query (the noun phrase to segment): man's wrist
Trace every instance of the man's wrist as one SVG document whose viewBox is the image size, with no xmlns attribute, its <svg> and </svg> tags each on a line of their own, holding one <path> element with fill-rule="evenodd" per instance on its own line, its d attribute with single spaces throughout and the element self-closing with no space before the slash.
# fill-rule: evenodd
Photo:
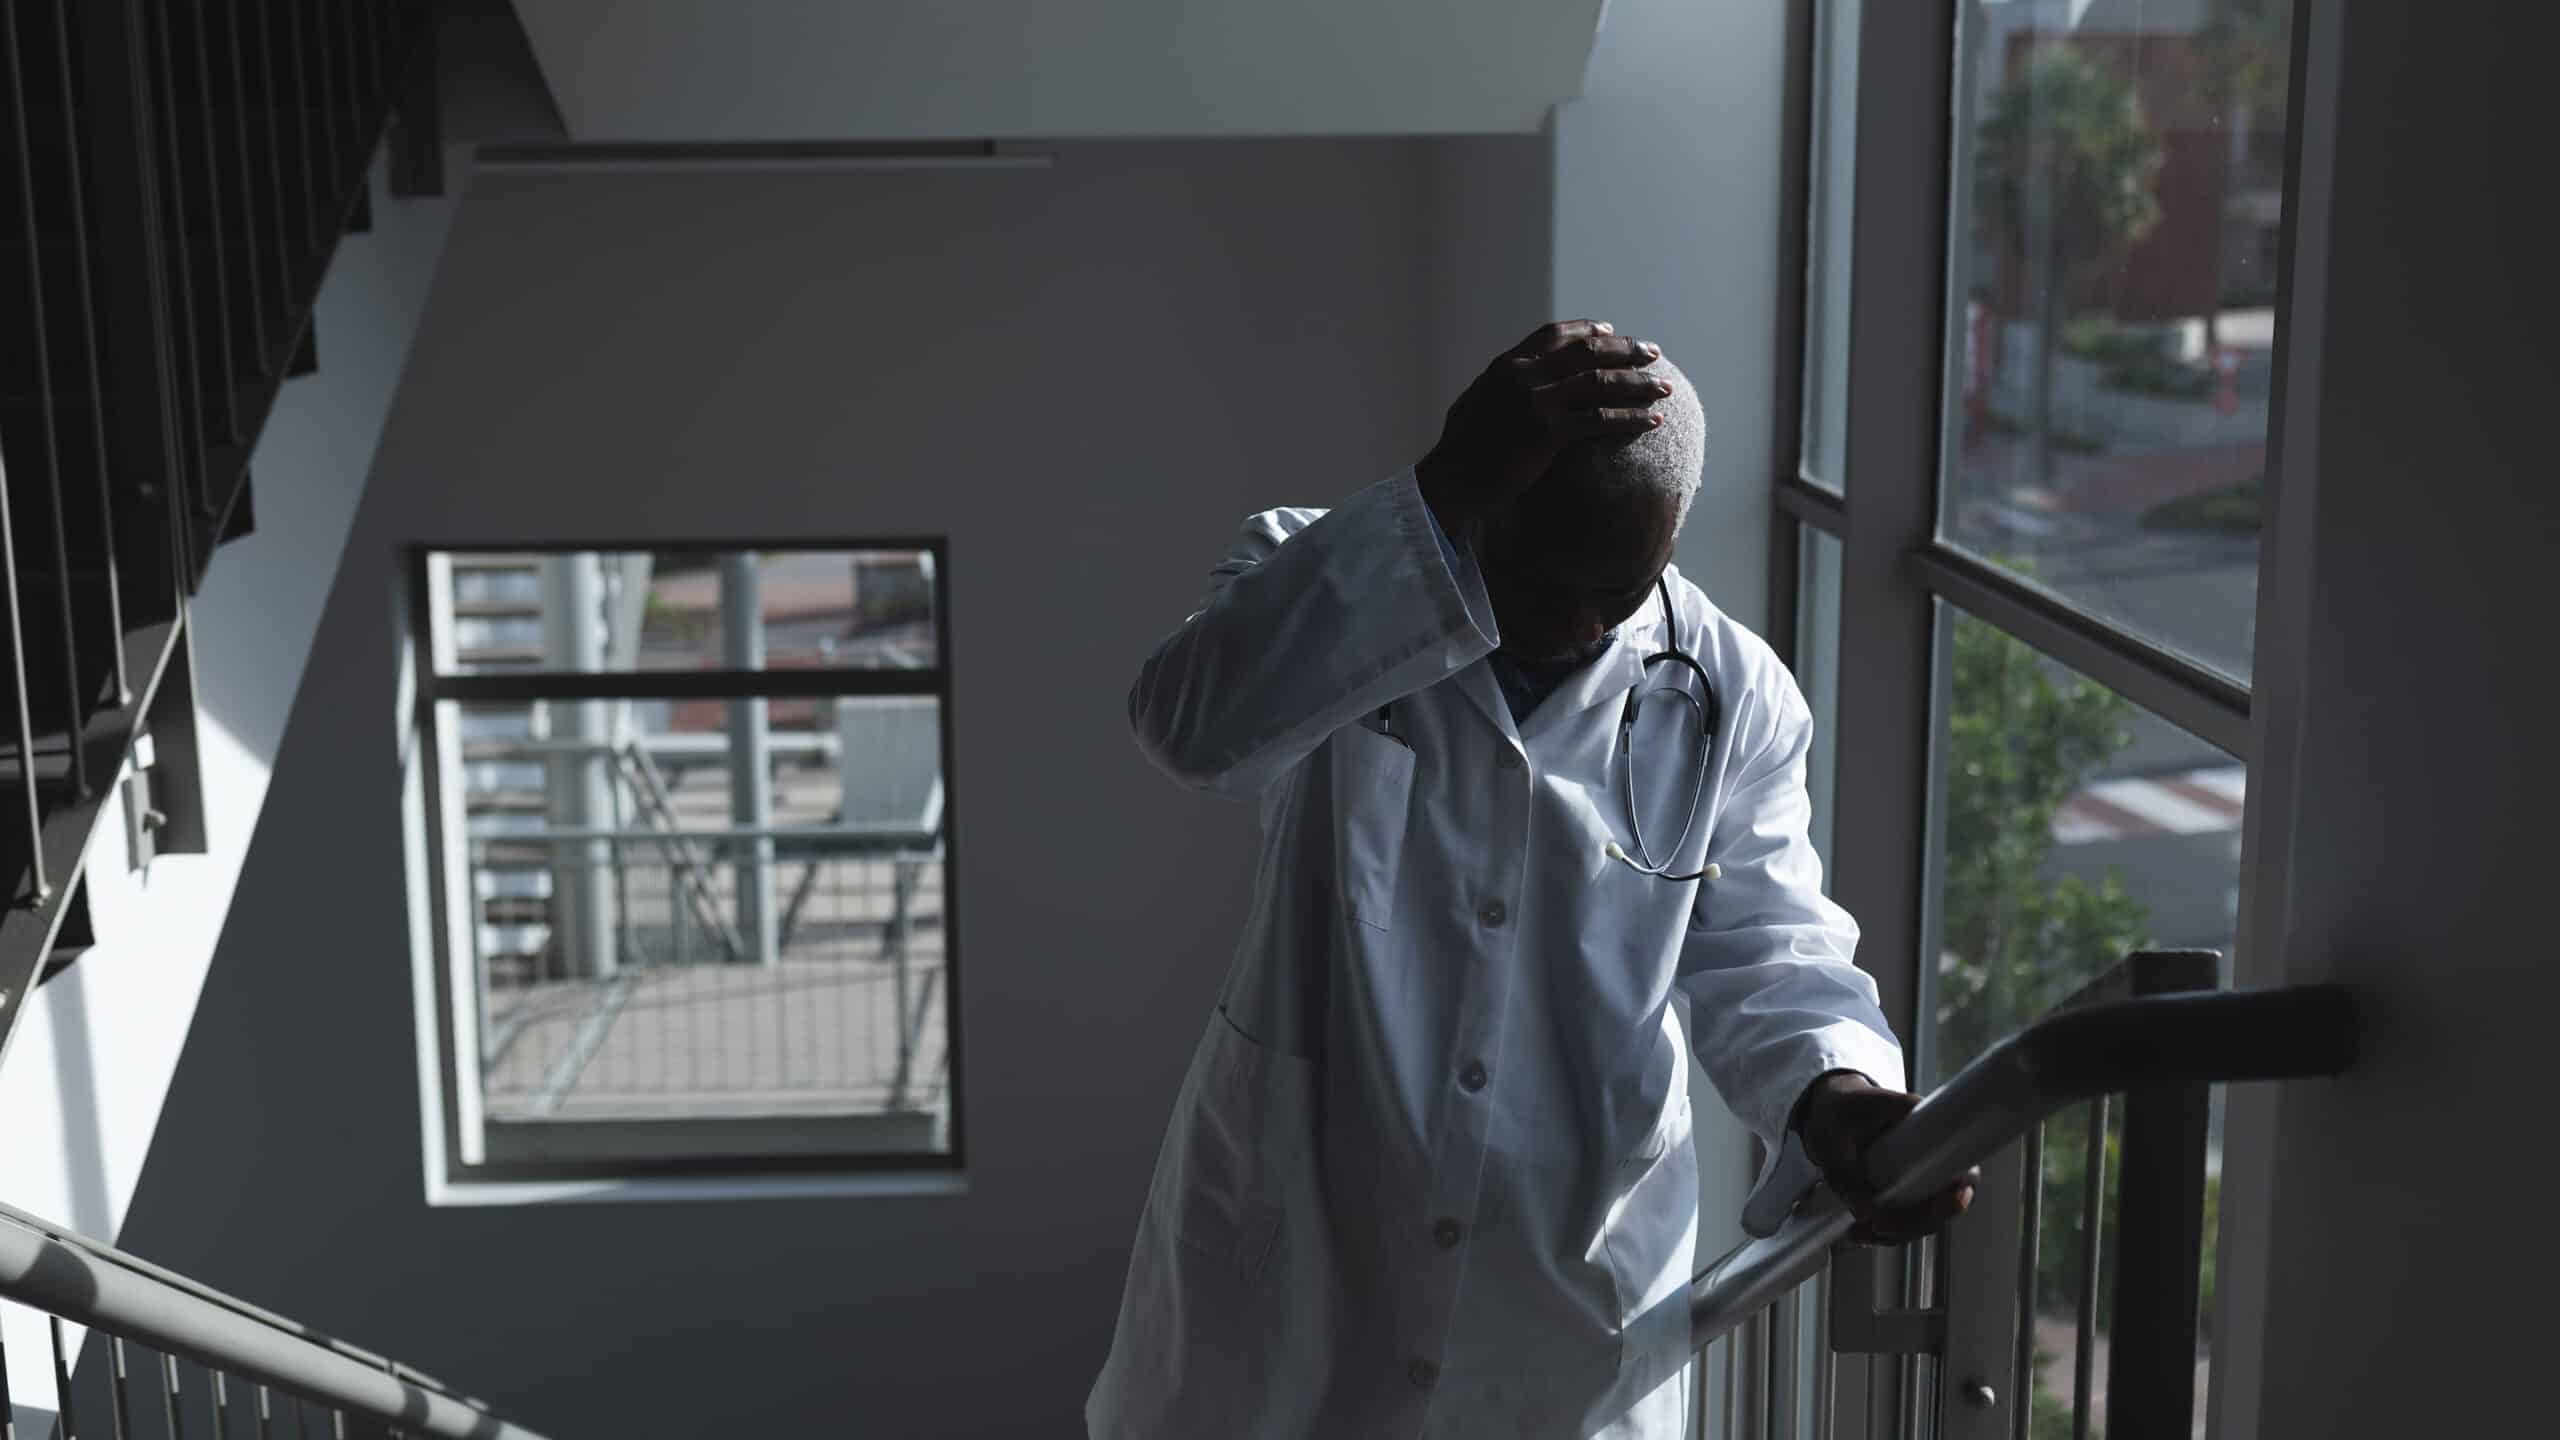
<svg viewBox="0 0 2560 1440">
<path fill-rule="evenodd" d="M 1417 486 L 1427 506 L 1446 537 L 1459 546 L 1469 545 L 1479 516 L 1476 509 L 1462 498 L 1460 481 L 1451 472 L 1448 463 L 1435 453 L 1417 463 L 1415 470 Z"/>
<path fill-rule="evenodd" d="M 1872 1087 L 1875 1082 L 1863 1072 L 1846 1068 L 1836 1068 L 1817 1075 L 1805 1088 L 1790 1113 L 1787 1129 L 1800 1136 L 1806 1136 L 1805 1125 L 1810 1116 L 1814 1102 L 1826 1087 L 1841 1088 Z"/>
</svg>

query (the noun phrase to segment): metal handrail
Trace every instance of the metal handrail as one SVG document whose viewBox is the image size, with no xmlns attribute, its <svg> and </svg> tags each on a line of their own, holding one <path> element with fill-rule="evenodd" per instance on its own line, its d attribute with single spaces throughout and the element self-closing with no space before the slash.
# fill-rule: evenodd
<svg viewBox="0 0 2560 1440">
<path fill-rule="evenodd" d="M 2352 1003 L 2340 986 L 2306 986 L 2246 992 L 2172 994 L 2097 1003 L 2056 1012 L 2001 1041 L 1924 1099 L 1906 1118 L 1875 1141 L 1865 1157 L 1866 1178 L 1884 1207 L 1922 1202 L 2068 1104 L 2134 1088 L 2305 1077 L 2338 1073 L 2353 1060 Z M 1699 1272 L 1689 1287 L 1693 1349 L 1709 1344 L 1823 1269 L 1855 1223 L 1851 1214 L 1827 1185 L 1816 1185 L 1774 1234 L 1745 1241 Z"/>
<path fill-rule="evenodd" d="M 0 1206 L 0 1294 L 83 1326 L 139 1342 L 223 1372 L 250 1378 L 411 1434 L 441 1440 L 544 1440 L 539 1433 L 497 1418 L 482 1404 L 409 1367 L 340 1341 L 181 1275 L 9 1207 Z"/>
</svg>

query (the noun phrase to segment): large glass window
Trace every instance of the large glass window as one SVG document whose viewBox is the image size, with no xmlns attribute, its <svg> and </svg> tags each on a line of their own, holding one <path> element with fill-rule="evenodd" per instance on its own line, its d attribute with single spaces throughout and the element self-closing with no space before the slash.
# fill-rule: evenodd
<svg viewBox="0 0 2560 1440">
<path fill-rule="evenodd" d="M 1801 471 L 1805 479 L 1837 491 L 1845 488 L 1848 396 L 1851 219 L 1853 210 L 1858 38 L 1861 0 L 1828 0 L 1816 7 L 1807 226 L 1804 403 Z"/>
<path fill-rule="evenodd" d="M 2175 5 L 2052 0 L 1973 0 L 1964 7 L 1958 97 L 1945 469 L 1939 504 L 1943 537 L 2144 638 L 2244 682 L 2249 672 L 2275 336 L 2275 246 L 2282 213 L 2290 7 L 2286 0 L 2199 0 Z"/>
<path fill-rule="evenodd" d="M 1796 615 L 1796 677 L 1815 722 L 1807 764 L 1807 787 L 1811 808 L 1810 837 L 1824 864 L 1826 886 L 1830 881 L 1837 749 L 1835 728 L 1838 700 L 1843 555 L 1839 539 L 1807 525 L 1799 528 L 1799 592 Z"/>
<path fill-rule="evenodd" d="M 947 682 L 937 629 L 937 550 L 903 546 L 853 550 L 429 553 L 418 560 L 427 641 L 419 717 L 434 782 L 417 841 L 436 857 L 452 1146 L 464 1172 L 499 1177 L 801 1166 L 828 1159 L 947 1163 L 955 1152 L 948 1068 L 953 1026 L 943 802 Z"/>
<path fill-rule="evenodd" d="M 1932 1086 L 2139 948 L 2192 947 L 2231 952 L 2235 933 L 2245 769 L 2240 763 L 1977 618 L 1949 609 L 1940 630 L 1943 712 L 1936 737 L 1944 797 L 1934 818 L 1935 962 L 1923 968 L 1924 1081 Z M 2110 1131 L 2091 1145 L 2099 1107 L 2064 1110 L 2045 1129 L 2033 1323 L 2035 1367 L 2030 1414 L 2037 1425 L 2068 1424 L 2080 1354 L 2076 1333 L 2082 1290 L 2082 1232 L 2093 1168 L 2111 1178 L 2116 1140 Z M 2114 1198 L 2109 1180 L 2102 1214 L 2092 1379 L 2102 1375 L 2111 1307 Z M 2206 1214 L 2213 1213 L 2220 1157 L 2209 1148 Z M 2210 1296 L 2212 1247 L 2207 1243 L 2204 1290 Z"/>
</svg>

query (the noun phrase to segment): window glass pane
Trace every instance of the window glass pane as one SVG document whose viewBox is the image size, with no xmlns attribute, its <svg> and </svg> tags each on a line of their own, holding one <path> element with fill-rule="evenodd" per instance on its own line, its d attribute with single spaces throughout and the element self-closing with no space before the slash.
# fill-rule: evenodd
<svg viewBox="0 0 2560 1440">
<path fill-rule="evenodd" d="M 1803 444 L 1803 473 L 1808 478 L 1838 491 L 1845 482 L 1851 214 L 1853 195 L 1859 0 L 1820 0 L 1815 15 L 1807 251 Z"/>
<path fill-rule="evenodd" d="M 1941 704 L 1935 764 L 1942 789 L 1933 819 L 1934 965 L 1923 966 L 1924 1078 L 1934 1085 L 2139 947 L 2192 946 L 2232 953 L 2235 931 L 2245 769 L 2232 758 L 1971 616 L 1946 610 L 1941 627 Z M 2040 1428 L 2058 1404 L 2066 1426 L 2072 1390 L 2092 1107 L 2075 1107 L 2047 1122 L 2037 1285 L 2038 1380 L 2030 1414 Z M 2109 1313 L 2113 1276 L 2100 1268 L 2100 1325 Z M 2102 1377 L 2105 1347 L 2100 1335 L 2092 1375 Z M 2101 1227 L 2101 1261 L 2114 1244 Z M 2218 1137 L 2208 1171 L 2219 1174 Z M 2116 1168 L 2111 1137 L 2105 1170 Z"/>
<path fill-rule="evenodd" d="M 1834 536 L 1808 525 L 1799 527 L 1799 585 L 1795 675 L 1814 719 L 1807 769 L 1807 786 L 1812 810 L 1811 839 L 1823 863 L 1825 890 L 1832 884 L 1832 830 L 1835 811 L 1836 735 L 1843 544 Z"/>
<path fill-rule="evenodd" d="M 491 1130 L 579 1122 L 831 1120 L 816 1148 L 903 1153 L 947 1151 L 945 883 L 939 834 L 942 767 L 939 700 L 933 695 L 783 700 L 628 700 L 438 705 L 437 724 L 454 727 L 474 931 L 455 945 L 473 969 L 481 1002 L 479 1081 Z M 747 1150 L 795 1146 L 769 1123 Z"/>
<path fill-rule="evenodd" d="M 2099 616 L 2239 679 L 2249 676 L 2273 359 L 2276 237 L 2282 210 L 2290 8 L 2286 0 L 2190 0 L 2181 4 L 1972 0 L 1964 6 L 1955 249 L 1948 357 L 1948 457 L 1939 524 L 1946 538 L 2033 579 Z"/>
<path fill-rule="evenodd" d="M 449 554 L 451 642 L 455 674 L 523 671 L 614 672 L 740 668 L 929 668 L 936 664 L 933 554 L 923 551 L 790 550 L 748 553 L 696 549 L 653 552 L 460 552 Z M 726 617 L 752 611 L 759 623 L 732 635 Z"/>
</svg>

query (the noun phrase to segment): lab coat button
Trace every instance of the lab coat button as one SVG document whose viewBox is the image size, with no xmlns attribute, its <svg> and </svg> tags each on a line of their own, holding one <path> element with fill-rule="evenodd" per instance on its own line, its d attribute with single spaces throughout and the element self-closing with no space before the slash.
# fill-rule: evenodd
<svg viewBox="0 0 2560 1440">
<path fill-rule="evenodd" d="M 1501 769 L 1515 771 L 1522 767 L 1523 761 L 1518 753 L 1508 748 L 1498 752 L 1498 764 Z"/>
<path fill-rule="evenodd" d="M 1408 1377 L 1412 1384 L 1419 1388 L 1427 1388 L 1435 1383 L 1438 1371 L 1436 1365 L 1427 1360 L 1416 1358 L 1408 1366 Z"/>
<path fill-rule="evenodd" d="M 1464 1067 L 1459 1078 L 1463 1088 L 1470 1092 L 1481 1091 L 1486 1085 L 1488 1078 L 1486 1067 L 1479 1061 L 1469 1063 Z"/>
<path fill-rule="evenodd" d="M 1455 1249 L 1464 1235 L 1459 1222 L 1451 1218 L 1443 1218 L 1436 1223 L 1433 1232 L 1435 1241 L 1442 1249 Z"/>
<path fill-rule="evenodd" d="M 1484 901 L 1478 912 L 1478 918 L 1483 925 L 1489 928 L 1498 928 L 1504 924 L 1507 916 L 1506 907 L 1499 899 L 1492 899 Z"/>
</svg>

